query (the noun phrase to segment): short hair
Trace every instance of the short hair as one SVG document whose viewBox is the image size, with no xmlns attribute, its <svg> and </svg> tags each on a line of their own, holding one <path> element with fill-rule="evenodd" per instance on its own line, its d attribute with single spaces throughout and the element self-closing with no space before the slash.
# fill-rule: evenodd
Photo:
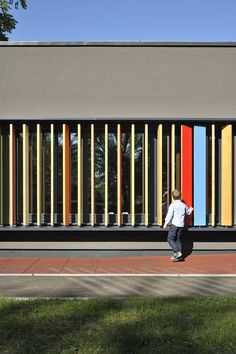
<svg viewBox="0 0 236 354">
<path fill-rule="evenodd" d="M 181 192 L 178 190 L 176 189 L 172 191 L 172 196 L 174 200 L 178 200 L 181 199 Z"/>
</svg>

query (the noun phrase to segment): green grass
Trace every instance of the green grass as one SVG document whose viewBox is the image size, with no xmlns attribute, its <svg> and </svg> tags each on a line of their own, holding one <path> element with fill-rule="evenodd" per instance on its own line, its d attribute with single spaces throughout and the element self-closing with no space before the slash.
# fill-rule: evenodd
<svg viewBox="0 0 236 354">
<path fill-rule="evenodd" d="M 162 297 L 150 298 L 102 299 L 78 300 L 54 300 L 40 299 L 24 300 L 0 299 L 0 353 L 18 353 L 22 354 L 41 353 L 78 353 L 82 354 L 91 353 L 127 354 L 178 353 L 184 354 L 189 353 L 236 353 L 236 297 L 194 297 L 190 298 Z"/>
</svg>

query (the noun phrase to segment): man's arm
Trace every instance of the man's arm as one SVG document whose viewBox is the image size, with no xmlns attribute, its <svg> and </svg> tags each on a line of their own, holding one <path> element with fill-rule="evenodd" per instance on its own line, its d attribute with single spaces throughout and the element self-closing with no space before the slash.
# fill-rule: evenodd
<svg viewBox="0 0 236 354">
<path fill-rule="evenodd" d="M 169 224 L 173 217 L 174 211 L 173 205 L 172 203 L 169 207 L 165 220 L 165 222 L 163 226 L 163 228 L 166 228 L 168 224 Z"/>
</svg>

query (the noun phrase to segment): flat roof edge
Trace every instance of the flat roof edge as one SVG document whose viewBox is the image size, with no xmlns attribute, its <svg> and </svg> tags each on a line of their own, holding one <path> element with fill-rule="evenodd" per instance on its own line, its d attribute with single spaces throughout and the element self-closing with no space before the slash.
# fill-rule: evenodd
<svg viewBox="0 0 236 354">
<path fill-rule="evenodd" d="M 236 42 L 229 41 L 225 42 L 184 42 L 172 41 L 168 42 L 144 41 L 62 41 L 64 42 L 58 41 L 0 41 L 0 46 L 3 47 L 32 47 L 36 46 L 43 47 L 87 47 L 147 47 L 236 47 Z"/>
<path fill-rule="evenodd" d="M 232 117 L 208 117 L 204 118 L 200 117 L 149 117 L 120 117 L 122 116 L 116 117 L 80 117 L 82 116 L 74 117 L 69 117 L 64 116 L 62 117 L 58 116 L 53 117 L 31 116 L 33 117 L 26 116 L 24 117 L 20 116 L 18 117 L 14 116 L 8 117 L 4 116 L 0 116 L 0 122 L 19 121 L 55 121 L 59 122 L 68 121 L 75 121 L 73 122 L 82 121 L 97 121 L 103 122 L 107 121 L 112 122 L 125 122 L 129 121 L 142 122 L 146 121 L 153 122 L 157 121 L 168 122 L 172 122 L 174 121 L 179 123 L 184 122 L 224 122 L 230 121 L 235 122 L 236 120 L 236 116 Z"/>
</svg>

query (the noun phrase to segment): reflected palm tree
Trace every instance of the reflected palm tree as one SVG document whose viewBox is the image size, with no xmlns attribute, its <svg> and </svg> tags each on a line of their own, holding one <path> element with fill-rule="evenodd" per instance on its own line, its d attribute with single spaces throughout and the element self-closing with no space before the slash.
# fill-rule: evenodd
<svg viewBox="0 0 236 354">
<path fill-rule="evenodd" d="M 96 205 L 96 213 L 102 213 L 104 206 L 105 176 L 105 150 L 104 133 L 96 136 L 95 145 L 95 171 Z M 117 135 L 114 133 L 109 133 L 108 140 L 108 167 L 109 211 L 116 212 L 117 204 L 117 163 Z M 122 133 L 122 183 L 123 211 L 130 212 L 130 160 L 131 154 L 130 133 Z M 137 212 L 141 212 L 142 196 L 142 134 L 136 134 L 135 149 L 135 163 L 136 185 L 136 196 Z"/>
</svg>

